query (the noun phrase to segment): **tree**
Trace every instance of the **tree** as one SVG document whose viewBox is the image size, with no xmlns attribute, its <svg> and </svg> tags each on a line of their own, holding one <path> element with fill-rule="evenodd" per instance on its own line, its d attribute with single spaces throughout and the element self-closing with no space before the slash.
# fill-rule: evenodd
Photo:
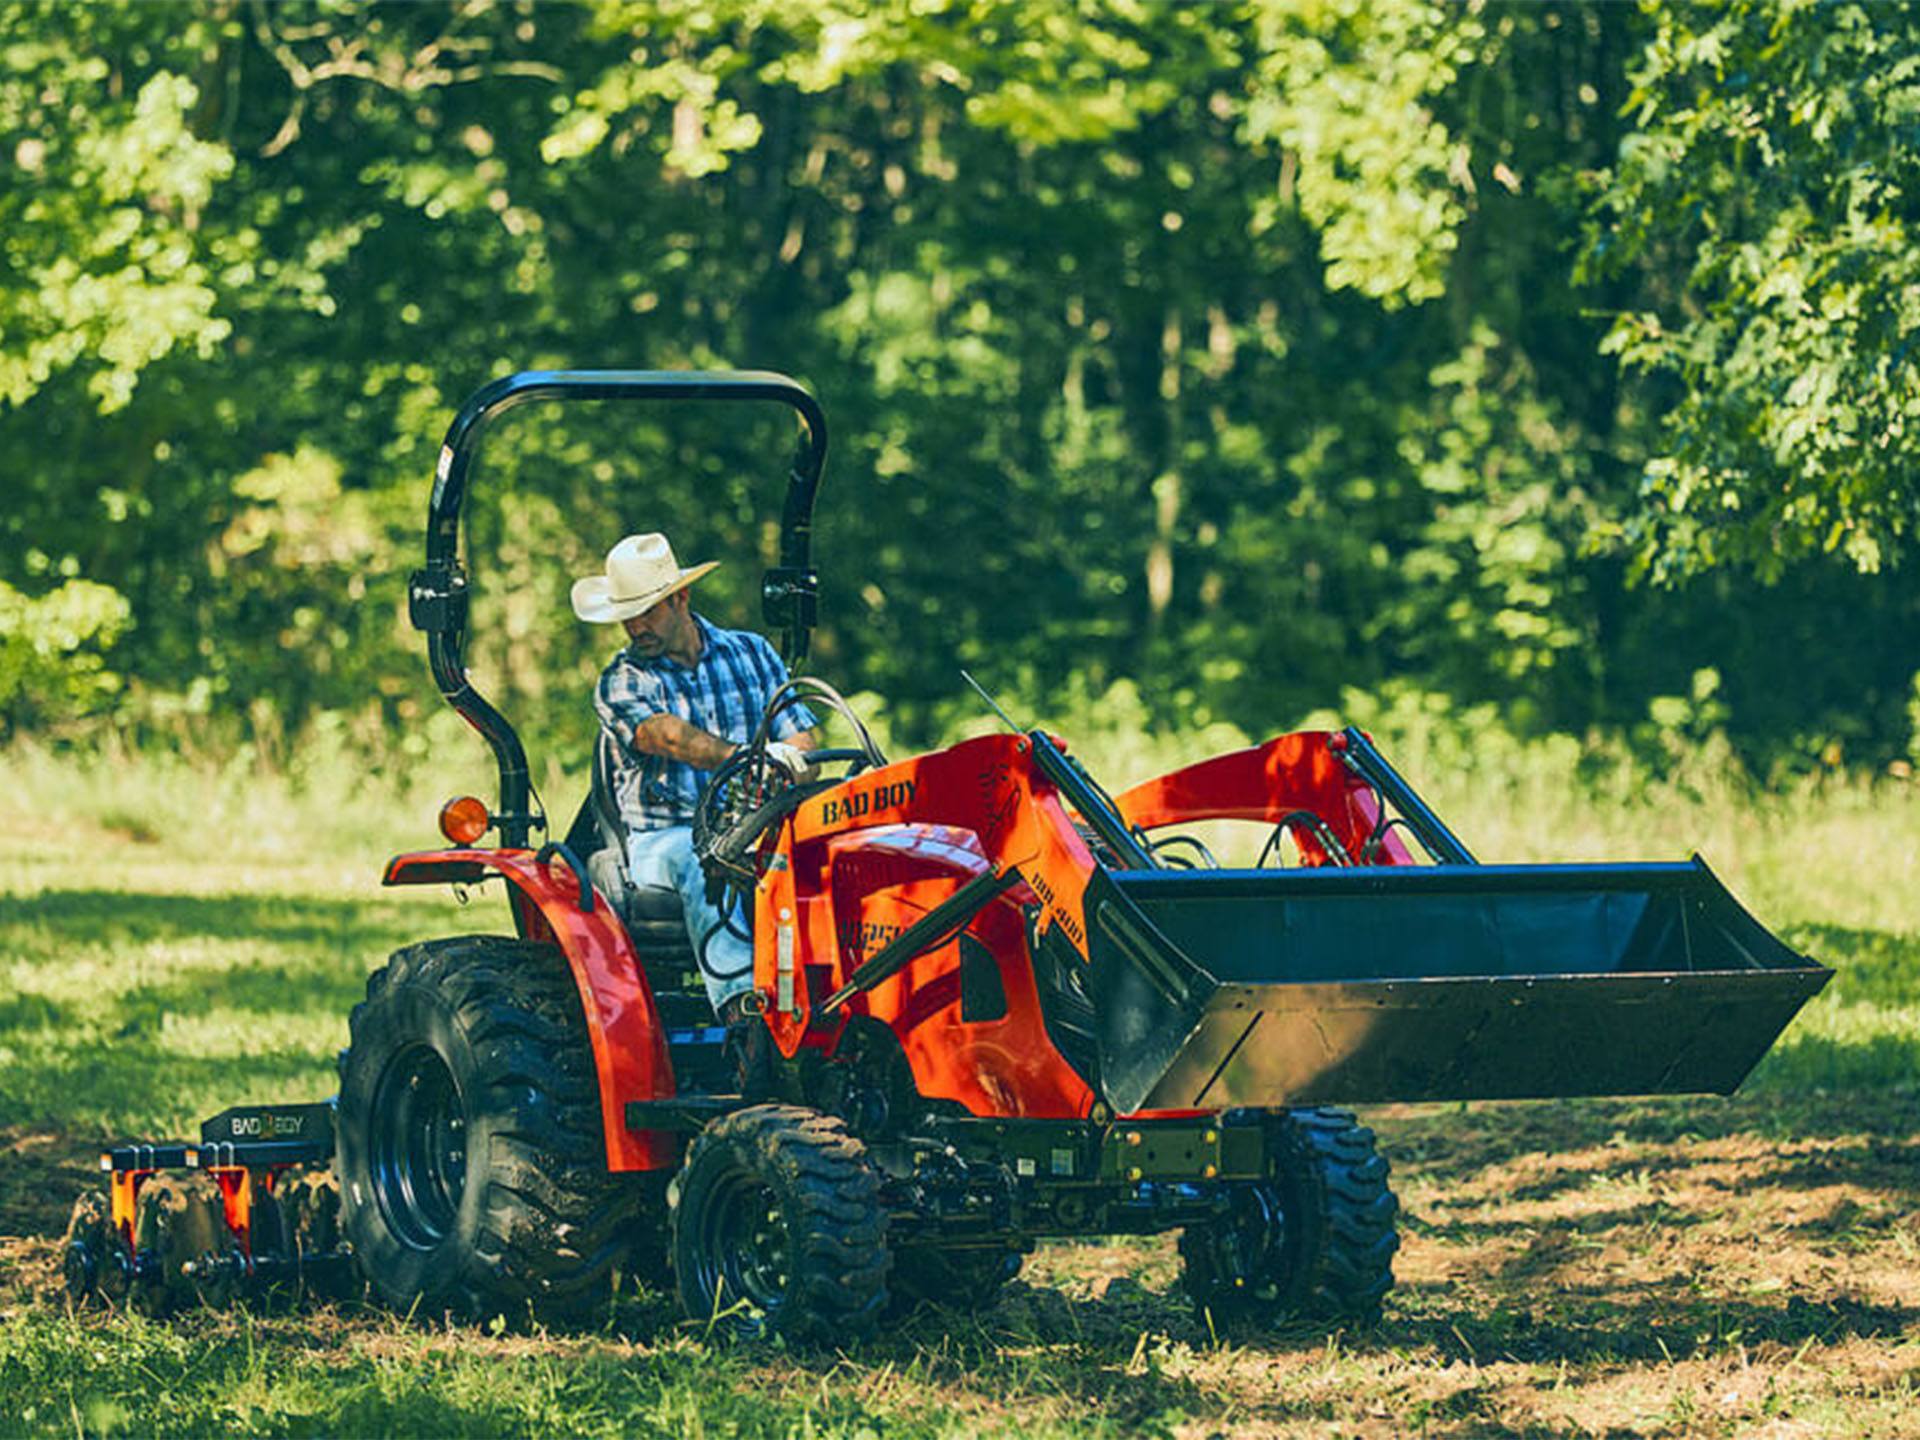
<svg viewBox="0 0 1920 1440">
<path fill-rule="evenodd" d="M 1733 563 L 1773 579 L 1806 557 L 1837 551 L 1864 573 L 1901 561 L 1920 523 L 1920 353 L 1920 250 L 1912 230 L 1920 197 L 1920 15 L 1908 6 L 1732 0 L 1712 7 L 1649 6 L 1653 23 L 1628 104 L 1633 126 L 1614 165 L 1596 176 L 1581 271 L 1589 279 L 1639 273 L 1642 301 L 1617 315 L 1606 345 L 1630 370 L 1662 382 L 1662 447 L 1645 466 L 1642 502 L 1616 528 L 1642 569 L 1663 580 Z"/>
</svg>

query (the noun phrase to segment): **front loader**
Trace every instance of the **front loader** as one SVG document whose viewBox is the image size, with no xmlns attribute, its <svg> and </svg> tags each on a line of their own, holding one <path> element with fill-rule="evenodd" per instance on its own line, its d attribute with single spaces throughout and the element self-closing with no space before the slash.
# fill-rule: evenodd
<svg viewBox="0 0 1920 1440">
<path fill-rule="evenodd" d="M 414 1313 L 566 1317 L 600 1304 L 616 1274 L 674 1287 L 689 1316 L 753 1336 L 856 1336 L 905 1303 L 986 1304 L 1040 1238 L 1177 1232 L 1186 1291 L 1214 1321 L 1370 1320 L 1391 1286 L 1397 1204 L 1372 1133 L 1341 1107 L 1361 1102 L 1731 1092 L 1830 972 L 1784 946 L 1740 907 L 1703 864 L 1481 865 L 1359 729 L 1287 734 L 1109 795 L 1053 734 L 1017 730 L 890 762 L 830 685 L 795 679 L 703 793 L 693 835 L 713 885 L 737 896 L 755 941 L 748 1021 L 726 1029 L 714 1021 L 675 894 L 632 884 L 603 736 L 586 801 L 564 835 L 549 835 L 516 731 L 470 684 L 462 660 L 469 580 L 456 551 L 460 515 L 486 423 L 511 405 L 574 399 L 786 404 L 803 422 L 764 612 L 798 666 L 816 616 L 811 517 L 826 450 L 825 418 L 808 392 L 777 374 L 522 373 L 480 390 L 453 422 L 430 495 L 426 565 L 412 577 L 409 606 L 442 693 L 494 750 L 500 801 L 454 800 L 441 815 L 448 846 L 395 857 L 386 884 L 501 884 L 513 933 L 430 940 L 401 950 L 368 980 L 331 1105 L 227 1112 L 197 1146 L 119 1148 L 105 1156 L 112 1196 L 77 1209 L 67 1272 L 74 1293 L 167 1303 L 277 1285 L 371 1294 Z M 821 752 L 818 778 L 794 785 L 765 755 L 774 715 L 801 703 L 834 717 L 853 743 Z M 1268 839 L 1254 864 L 1221 865 L 1208 838 L 1236 824 Z"/>
</svg>

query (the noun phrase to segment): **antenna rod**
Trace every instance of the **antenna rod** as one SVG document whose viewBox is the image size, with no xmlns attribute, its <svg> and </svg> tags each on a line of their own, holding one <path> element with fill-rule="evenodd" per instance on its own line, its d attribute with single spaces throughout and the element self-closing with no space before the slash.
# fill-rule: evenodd
<svg viewBox="0 0 1920 1440">
<path fill-rule="evenodd" d="M 968 685 L 979 695 L 1011 732 L 1017 735 L 1024 735 L 1024 731 L 980 684 L 966 671 L 962 669 L 959 672 Z"/>
</svg>

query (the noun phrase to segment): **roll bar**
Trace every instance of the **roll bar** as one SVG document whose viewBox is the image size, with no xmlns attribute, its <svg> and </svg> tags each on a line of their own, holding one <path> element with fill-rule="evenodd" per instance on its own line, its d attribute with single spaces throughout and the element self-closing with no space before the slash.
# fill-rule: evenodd
<svg viewBox="0 0 1920 1440">
<path fill-rule="evenodd" d="M 827 425 L 817 400 L 795 380 L 773 372 L 629 371 L 528 371 L 491 382 L 468 399 L 453 420 L 439 454 L 428 510 L 425 566 L 411 575 L 408 616 L 415 627 L 427 634 L 431 671 L 444 698 L 493 748 L 500 777 L 500 802 L 495 815 L 503 846 L 526 846 L 534 819 L 525 749 L 511 723 L 469 684 L 462 657 L 468 606 L 468 578 L 458 558 L 458 534 L 466 495 L 487 426 L 495 417 L 521 404 L 543 400 L 614 400 L 776 402 L 796 411 L 806 429 L 789 476 L 783 511 L 779 564 L 763 574 L 762 605 L 765 622 L 781 631 L 783 652 L 790 667 L 803 662 L 817 617 L 817 575 L 811 565 L 812 510 L 827 450 Z"/>
</svg>

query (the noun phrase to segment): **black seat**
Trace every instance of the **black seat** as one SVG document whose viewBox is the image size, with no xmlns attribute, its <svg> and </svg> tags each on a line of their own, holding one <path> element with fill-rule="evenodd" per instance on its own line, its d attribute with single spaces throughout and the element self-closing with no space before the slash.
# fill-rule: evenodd
<svg viewBox="0 0 1920 1440">
<path fill-rule="evenodd" d="M 693 989 L 705 1003 L 678 893 L 668 886 L 637 886 L 630 877 L 626 853 L 626 829 L 613 793 L 612 779 L 613 739 L 603 728 L 595 743 L 589 793 L 568 832 L 567 843 L 583 859 L 592 883 L 609 901 L 625 925 L 655 992 Z"/>
</svg>

